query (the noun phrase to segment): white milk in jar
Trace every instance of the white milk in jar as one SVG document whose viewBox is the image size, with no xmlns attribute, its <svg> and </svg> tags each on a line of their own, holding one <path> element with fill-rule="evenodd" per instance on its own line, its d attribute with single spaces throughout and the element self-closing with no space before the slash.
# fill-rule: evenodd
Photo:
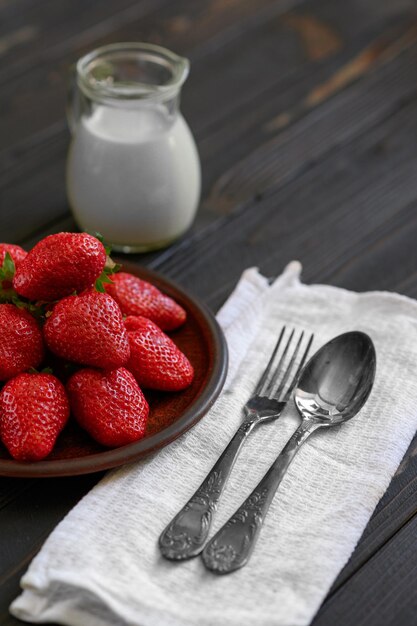
<svg viewBox="0 0 417 626">
<path fill-rule="evenodd" d="M 148 92 L 141 83 L 135 98 L 135 84 L 129 83 L 127 89 L 119 74 L 127 71 L 126 67 L 120 68 L 120 62 L 110 64 L 107 53 L 105 65 L 101 65 L 99 74 L 95 65 L 92 70 L 77 66 L 79 72 L 85 71 L 78 84 L 83 97 L 71 118 L 72 139 L 67 160 L 67 193 L 76 221 L 83 230 L 100 232 L 115 249 L 126 251 L 138 251 L 161 247 L 176 239 L 191 225 L 198 205 L 201 181 L 198 153 L 190 130 L 178 109 L 179 84 L 150 86 Z M 147 44 L 138 44 L 133 52 L 143 54 L 143 48 L 152 55 L 145 68 L 148 82 L 153 63 L 157 63 L 161 48 Z M 158 75 L 155 81 L 163 82 L 171 77 L 164 65 L 165 74 Z M 118 73 L 117 82 L 113 75 L 108 89 L 108 75 Z M 115 46 L 108 46 L 101 50 L 114 52 Z M 103 96 L 103 71 L 107 73 Z M 103 58 L 103 52 L 98 50 L 95 57 Z M 168 51 L 170 62 L 177 57 Z M 134 44 L 116 44 L 118 49 L 122 46 L 130 46 Z"/>
<path fill-rule="evenodd" d="M 200 193 L 200 171 L 198 155 L 189 129 L 181 114 L 177 114 L 175 121 L 170 120 L 162 108 L 144 106 L 134 111 L 101 106 L 89 117 L 82 117 L 78 123 L 70 149 L 67 172 L 68 195 L 76 220 L 84 230 L 98 230 L 105 239 L 121 246 L 125 244 L 136 246 L 151 247 L 171 241 L 183 233 L 193 221 Z"/>
</svg>

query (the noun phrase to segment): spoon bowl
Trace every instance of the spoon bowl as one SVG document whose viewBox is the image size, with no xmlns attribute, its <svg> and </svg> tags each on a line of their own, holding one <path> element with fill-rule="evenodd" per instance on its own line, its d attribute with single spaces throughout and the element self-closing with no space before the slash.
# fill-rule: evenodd
<svg viewBox="0 0 417 626">
<path fill-rule="evenodd" d="M 310 419 L 324 426 L 330 426 L 344 422 L 352 418 L 362 408 L 368 397 L 373 385 L 376 367 L 376 355 L 373 343 L 369 336 L 362 332 L 355 331 L 345 333 L 336 337 L 316 352 L 306 365 L 297 386 L 295 393 L 295 405 L 304 419 Z"/>
</svg>

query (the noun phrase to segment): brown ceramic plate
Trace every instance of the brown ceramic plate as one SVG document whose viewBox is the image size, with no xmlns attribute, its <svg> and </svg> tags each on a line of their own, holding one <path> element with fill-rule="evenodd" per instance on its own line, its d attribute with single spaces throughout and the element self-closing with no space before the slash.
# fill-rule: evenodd
<svg viewBox="0 0 417 626">
<path fill-rule="evenodd" d="M 0 445 L 0 475 L 14 477 L 43 477 L 79 475 L 108 469 L 137 460 L 166 445 L 178 437 L 200 420 L 210 408 L 219 394 L 225 381 L 227 366 L 227 348 L 223 334 L 214 317 L 207 308 L 174 284 L 161 276 L 147 269 L 124 262 L 122 268 L 154 284 L 162 291 L 173 298 L 187 310 L 187 320 L 183 327 L 171 333 L 170 336 L 190 360 L 195 370 L 195 378 L 191 387 L 179 393 L 145 392 L 151 409 L 146 436 L 138 442 L 114 449 L 108 449 L 95 442 L 72 419 L 59 437 L 55 449 L 47 459 L 34 463 L 24 463 L 13 460 L 5 448 Z"/>
</svg>

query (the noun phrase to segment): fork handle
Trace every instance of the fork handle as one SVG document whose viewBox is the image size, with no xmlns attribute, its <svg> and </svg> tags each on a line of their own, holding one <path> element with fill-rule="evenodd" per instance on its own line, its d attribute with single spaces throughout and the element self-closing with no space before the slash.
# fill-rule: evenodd
<svg viewBox="0 0 417 626">
<path fill-rule="evenodd" d="M 201 485 L 187 503 L 173 519 L 162 533 L 159 539 L 159 547 L 163 556 L 171 560 L 184 560 L 199 554 L 207 538 L 215 511 L 217 507 L 217 503 L 240 449 L 243 443 L 256 424 L 256 420 L 250 419 L 244 421 L 238 429 L 221 455 Z"/>
<path fill-rule="evenodd" d="M 273 464 L 250 495 L 234 514 L 209 542 L 204 549 L 202 556 L 205 566 L 210 570 L 218 574 L 230 573 L 246 564 L 253 550 L 270 505 L 286 471 L 298 450 L 312 432 L 320 426 L 309 420 L 304 420 L 289 440 Z"/>
</svg>

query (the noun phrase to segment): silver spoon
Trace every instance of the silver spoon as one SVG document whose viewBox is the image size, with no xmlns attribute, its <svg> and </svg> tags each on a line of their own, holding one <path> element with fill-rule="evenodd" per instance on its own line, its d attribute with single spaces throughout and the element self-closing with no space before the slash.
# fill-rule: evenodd
<svg viewBox="0 0 417 626">
<path fill-rule="evenodd" d="M 376 356 L 373 343 L 369 336 L 361 332 L 354 331 L 340 335 L 326 344 L 313 355 L 302 372 L 295 394 L 295 403 L 303 421 L 289 440 L 276 460 L 251 494 L 230 519 L 207 544 L 202 554 L 205 567 L 218 574 L 225 574 L 233 571 L 246 564 L 251 555 L 273 497 L 287 469 L 295 455 L 307 438 L 316 430 L 340 424 L 350 419 L 362 408 L 368 397 L 372 388 L 376 369 Z"/>
</svg>

